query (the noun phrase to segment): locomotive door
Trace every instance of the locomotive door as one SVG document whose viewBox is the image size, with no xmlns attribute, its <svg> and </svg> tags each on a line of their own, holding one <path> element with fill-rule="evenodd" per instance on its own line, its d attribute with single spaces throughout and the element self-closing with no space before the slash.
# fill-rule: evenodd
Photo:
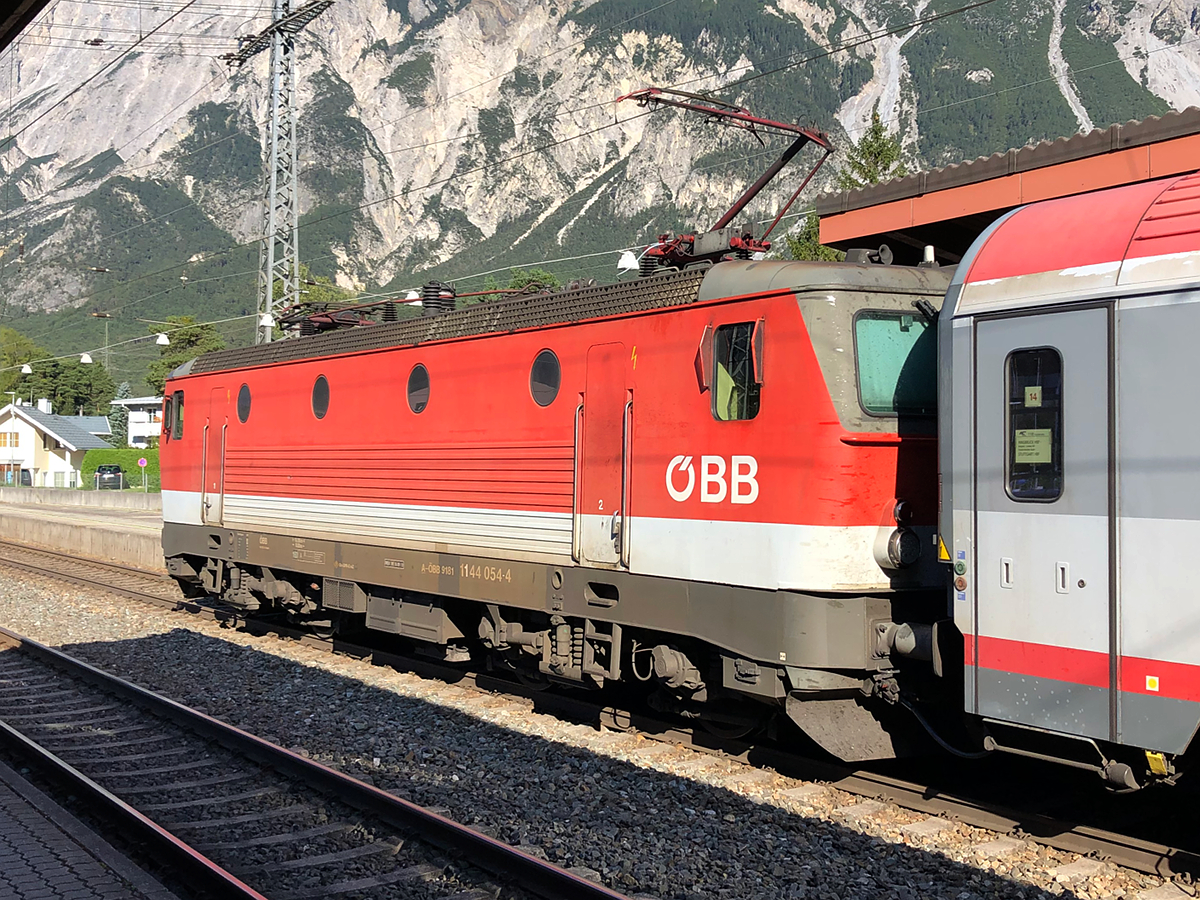
<svg viewBox="0 0 1200 900">
<path fill-rule="evenodd" d="M 622 549 L 626 511 L 624 507 L 626 452 L 626 353 L 622 342 L 591 346 L 588 353 L 582 420 L 581 447 L 577 448 L 581 462 L 579 498 L 575 524 L 581 561 L 618 566 L 622 561 Z"/>
<path fill-rule="evenodd" d="M 211 390 L 208 416 L 203 432 L 204 455 L 203 470 L 203 519 L 205 524 L 220 525 L 223 520 L 223 505 L 225 448 L 228 420 L 229 393 L 226 388 L 220 387 Z"/>
<path fill-rule="evenodd" d="M 1113 543 L 1110 309 L 1096 307 L 976 322 L 975 450 L 977 628 L 974 657 L 977 710 L 983 716 L 1095 738 L 1115 737 L 1115 599 L 1110 582 Z"/>
</svg>

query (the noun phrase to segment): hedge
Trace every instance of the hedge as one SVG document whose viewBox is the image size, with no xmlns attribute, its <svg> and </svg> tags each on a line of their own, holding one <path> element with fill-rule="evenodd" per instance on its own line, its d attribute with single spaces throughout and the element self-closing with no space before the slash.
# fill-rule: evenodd
<svg viewBox="0 0 1200 900">
<path fill-rule="evenodd" d="M 124 473 L 128 487 L 141 490 L 142 478 L 137 462 L 142 456 L 148 461 L 145 471 L 148 489 L 152 491 L 159 491 L 161 487 L 159 467 L 159 451 L 155 449 L 122 448 L 120 449 L 95 449 L 86 451 L 83 459 L 81 471 L 81 486 L 85 489 L 92 489 L 96 483 L 94 477 L 98 466 L 118 464 Z"/>
</svg>

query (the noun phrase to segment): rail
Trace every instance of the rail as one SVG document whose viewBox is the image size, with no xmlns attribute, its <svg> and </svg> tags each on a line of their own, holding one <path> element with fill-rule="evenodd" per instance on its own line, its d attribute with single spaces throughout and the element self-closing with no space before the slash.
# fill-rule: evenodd
<svg viewBox="0 0 1200 900">
<path fill-rule="evenodd" d="M 914 811 L 956 819 L 970 825 L 1004 833 L 1018 830 L 1046 846 L 1081 854 L 1093 854 L 1138 871 L 1162 877 L 1200 874 L 1200 853 L 1166 844 L 975 798 L 963 792 L 849 766 L 817 760 L 777 746 L 724 739 L 634 710 L 621 709 L 579 697 L 534 690 L 488 674 L 464 673 L 462 669 L 334 639 L 315 636 L 179 598 L 172 600 L 151 589 L 138 596 L 137 590 L 117 588 L 120 594 L 244 627 L 255 634 L 277 633 L 324 650 L 367 658 L 427 677 L 453 680 L 458 686 L 534 699 L 539 709 L 570 719 L 643 734 L 648 738 L 685 746 L 759 766 L 765 766 L 794 777 L 823 782 L 841 791 L 893 803 Z M 77 572 L 60 576 L 53 571 L 58 559 L 64 567 L 107 566 L 54 551 L 31 551 L 22 545 L 0 541 L 0 564 L 113 591 L 102 570 L 90 581 Z M 13 560 L 11 553 L 17 548 L 40 561 Z M 338 774 L 296 756 L 295 764 Z M 159 576 L 146 572 L 147 580 Z"/>
<path fill-rule="evenodd" d="M 48 646 L 0 627 L 0 646 L 17 649 L 74 679 L 94 686 L 108 696 L 119 698 L 153 715 L 249 760 L 399 829 L 420 836 L 420 841 L 461 854 L 467 863 L 508 880 L 521 889 L 550 900 L 620 900 L 625 896 L 449 819 L 214 718 L 124 680 Z M 143 839 L 216 896 L 267 899 L 113 793 L 10 724 L 0 721 L 0 735 L 15 751 L 27 755 L 54 776 L 65 781 Z"/>
</svg>

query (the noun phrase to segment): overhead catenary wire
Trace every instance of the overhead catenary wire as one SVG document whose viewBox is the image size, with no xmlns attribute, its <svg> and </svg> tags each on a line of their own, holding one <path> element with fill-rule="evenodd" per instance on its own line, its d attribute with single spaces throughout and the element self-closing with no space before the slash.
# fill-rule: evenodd
<svg viewBox="0 0 1200 900">
<path fill-rule="evenodd" d="M 664 2 L 627 18 L 609 27 L 590 34 L 573 43 L 522 63 L 526 66 L 566 51 L 624 26 L 631 22 L 651 14 L 678 1 L 666 0 Z M 491 78 L 487 79 L 439 100 L 436 104 L 427 104 L 409 111 L 399 118 L 379 123 L 376 128 L 386 128 L 419 112 L 426 111 L 493 82 L 515 72 L 520 65 Z M 387 155 L 414 150 L 468 139 L 479 136 L 478 130 L 461 135 L 390 151 L 380 151 Z M 233 139 L 239 134 L 249 134 L 239 128 L 235 133 L 218 139 L 206 145 L 184 154 L 179 154 L 180 158 L 197 153 Z M 615 101 L 606 100 L 582 106 L 573 106 L 570 110 L 571 114 L 609 105 Z M 856 39 L 853 47 L 893 32 L 898 29 L 891 29 Z M 955 14 L 955 10 L 933 17 L 915 20 L 904 26 L 896 26 L 900 30 L 906 27 L 913 27 L 914 23 Z M 136 167 L 126 168 L 126 172 L 136 171 L 157 166 L 157 161 Z M 531 121 L 544 118 L 547 112 L 543 111 L 529 117 L 523 124 L 527 124 Z M 557 99 L 555 112 L 571 101 L 568 99 Z M 995 1 L 993 0 L 982 0 L 967 7 L 962 7 L 959 11 Z M 267 123 L 265 121 L 255 123 L 256 127 L 262 127 Z M 194 0 L 182 9 L 186 9 L 198 0 Z M 790 64 L 795 65 L 802 64 L 803 60 Z M 363 158 L 373 157 L 373 153 Z M 703 76 L 707 78 L 717 76 Z M 834 46 L 833 50 L 840 49 Z"/>
<path fill-rule="evenodd" d="M 110 69 L 113 65 L 172 20 L 196 0 L 190 0 L 183 8 L 173 14 L 145 35 L 136 41 L 118 57 L 108 62 L 98 70 L 56 100 L 46 109 L 16 131 L 6 137 L 5 141 L 0 142 L 0 153 L 7 145 L 11 145 L 19 137 L 48 115 L 52 111 L 65 102 Z"/>
<path fill-rule="evenodd" d="M 19 370 L 26 365 L 32 366 L 41 363 L 74 359 L 84 354 L 90 354 L 105 349 L 110 350 L 114 348 L 154 340 L 158 333 L 170 334 L 183 329 L 215 325 L 255 318 L 256 313 L 205 322 L 184 323 L 165 327 L 158 329 L 154 332 L 110 344 L 102 345 L 75 352 L 32 359 L 25 362 L 0 368 L 0 372 Z"/>
<path fill-rule="evenodd" d="M 828 52 L 836 52 L 839 50 L 850 49 L 863 43 L 878 39 L 888 34 L 892 34 L 918 26 L 950 15 L 964 12 L 968 10 L 977 8 L 993 1 L 994 0 L 982 0 L 982 2 L 970 4 L 966 6 L 932 16 L 920 18 L 905 24 L 905 25 L 873 32 L 869 35 L 858 38 L 853 41 L 844 43 L 828 51 L 817 56 L 810 56 L 800 60 L 795 60 L 790 62 L 786 65 L 770 71 L 756 74 L 754 77 L 760 77 L 805 63 L 821 56 L 828 55 Z M 457 173 L 447 178 L 434 180 L 422 186 L 411 188 L 407 191 L 402 192 L 384 198 L 380 198 L 350 209 L 342 210 L 314 221 L 304 223 L 301 227 L 306 227 L 340 216 L 354 213 L 366 208 L 393 200 L 408 193 L 421 191 L 440 184 L 446 183 L 461 175 L 479 171 L 494 166 L 502 165 L 513 160 L 533 153 L 540 152 L 558 145 L 566 141 L 553 142 L 553 143 L 517 154 L 511 157 L 478 167 L 463 173 Z M 431 142 L 429 144 L 444 143 L 465 139 L 478 133 L 477 132 L 470 135 L 466 135 L 445 139 L 443 141 Z M 175 270 L 187 265 L 189 263 L 182 263 L 159 272 L 141 276 L 144 278 L 151 277 L 155 274 Z M 239 244 L 220 252 L 231 252 L 243 246 L 250 246 L 247 244 Z M 596 129 L 592 131 L 566 139 L 569 140 L 584 136 L 600 129 Z M 583 40 L 591 39 L 595 35 L 590 35 Z M 978 99 L 976 98 L 969 98 L 968 100 L 959 102 L 971 102 L 971 99 Z M 653 11 L 648 9 L 643 15 Z M 424 109 L 430 108 L 430 105 L 425 105 Z M 1014 90 L 1015 87 L 1004 90 Z M 733 86 L 742 82 L 735 82 Z M 429 145 L 417 145 L 419 147 Z M 705 76 L 708 77 L 718 77 L 716 76 Z M 606 104 L 612 101 L 605 101 Z M 118 286 L 113 286 L 110 290 Z M 481 85 L 487 82 L 481 82 Z M 560 104 L 566 101 L 560 101 Z M 132 226 L 135 228 L 141 226 Z M 488 81 L 495 80 L 494 78 Z M 458 96 L 458 94 L 452 96 Z M 721 165 L 727 165 L 723 163 Z"/>
</svg>

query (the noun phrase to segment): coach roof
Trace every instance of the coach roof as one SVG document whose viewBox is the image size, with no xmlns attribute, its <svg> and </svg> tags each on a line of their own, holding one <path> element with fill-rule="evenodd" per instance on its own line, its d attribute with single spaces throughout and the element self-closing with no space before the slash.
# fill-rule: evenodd
<svg viewBox="0 0 1200 900">
<path fill-rule="evenodd" d="M 1123 289 L 1154 289 L 1200 282 L 1200 173 L 1030 204 L 1009 214 L 978 239 L 959 268 L 955 281 L 964 284 L 956 312 L 966 314 L 1015 305 L 1082 300 L 1101 292 Z"/>
</svg>

